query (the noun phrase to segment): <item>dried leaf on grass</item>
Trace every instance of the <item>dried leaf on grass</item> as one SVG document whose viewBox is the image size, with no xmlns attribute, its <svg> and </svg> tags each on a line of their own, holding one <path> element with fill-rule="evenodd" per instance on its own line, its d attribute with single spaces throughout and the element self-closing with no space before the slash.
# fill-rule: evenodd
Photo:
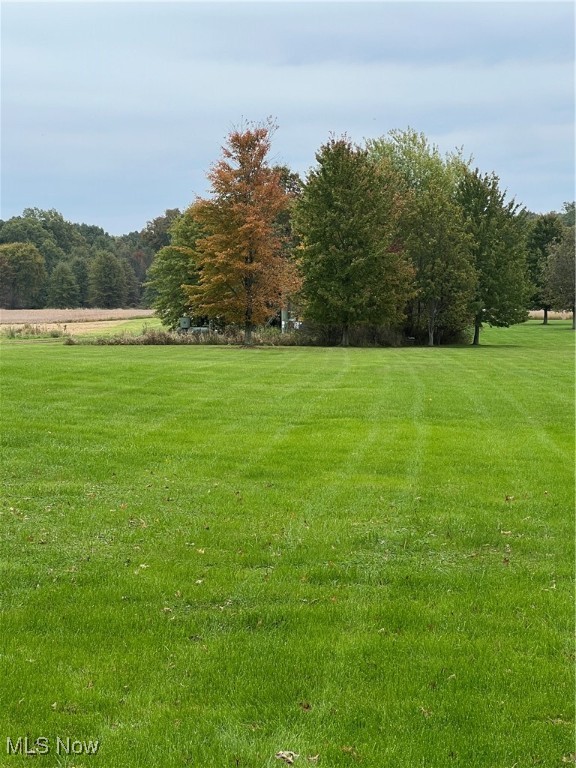
<svg viewBox="0 0 576 768">
<path fill-rule="evenodd" d="M 300 755 L 292 751 L 283 751 L 276 752 L 275 756 L 276 758 L 282 760 L 288 765 L 293 765 L 295 761 Z"/>
</svg>

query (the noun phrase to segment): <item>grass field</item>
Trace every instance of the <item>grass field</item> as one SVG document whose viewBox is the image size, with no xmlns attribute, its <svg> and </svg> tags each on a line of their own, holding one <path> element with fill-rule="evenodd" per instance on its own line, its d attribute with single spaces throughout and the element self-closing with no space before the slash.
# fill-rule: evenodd
<svg viewBox="0 0 576 768">
<path fill-rule="evenodd" d="M 121 334 L 141 335 L 146 329 L 163 329 L 162 323 L 158 317 L 148 317 L 150 318 L 91 320 L 64 322 L 49 322 L 38 324 L 0 324 L 0 343 L 12 339 L 28 341 L 32 338 L 48 340 L 68 336 L 81 340 L 85 337 L 102 337 Z"/>
<path fill-rule="evenodd" d="M 2 479 L 1 515 L 0 766 L 263 768 L 288 764 L 293 750 L 295 766 L 550 768 L 574 762 L 574 337 L 568 321 L 483 331 L 482 347 L 379 349 L 74 346 L 40 342 L 2 343 Z M 100 742 L 94 755 L 83 742 Z"/>
</svg>

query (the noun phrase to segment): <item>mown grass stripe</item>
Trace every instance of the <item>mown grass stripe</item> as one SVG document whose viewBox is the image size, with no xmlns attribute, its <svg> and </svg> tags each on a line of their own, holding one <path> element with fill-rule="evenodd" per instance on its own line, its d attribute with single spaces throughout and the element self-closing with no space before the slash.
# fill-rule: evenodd
<svg viewBox="0 0 576 768">
<path fill-rule="evenodd" d="M 565 414 L 573 393 L 573 336 L 533 325 L 484 332 L 482 349 L 269 349 L 7 346 L 2 349 L 3 494 L 0 509 L 1 540 L 0 731 L 101 738 L 102 746 L 89 765 L 138 767 L 144 765 L 276 765 L 275 752 L 289 748 L 324 765 L 466 766 L 557 765 L 570 754 L 573 723 L 573 471 L 566 459 L 573 450 L 574 433 Z M 11 766 L 30 761 L 11 756 Z"/>
</svg>

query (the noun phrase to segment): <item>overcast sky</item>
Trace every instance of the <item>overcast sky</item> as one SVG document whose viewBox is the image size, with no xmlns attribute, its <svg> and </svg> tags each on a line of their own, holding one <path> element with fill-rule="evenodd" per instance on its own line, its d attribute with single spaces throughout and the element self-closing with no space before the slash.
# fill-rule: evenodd
<svg viewBox="0 0 576 768">
<path fill-rule="evenodd" d="M 207 191 L 206 171 L 218 158 L 227 133 L 245 120 L 277 119 L 272 159 L 304 174 L 315 162 L 315 151 L 333 134 L 345 133 L 358 142 L 410 127 L 424 134 L 444 152 L 461 146 L 482 172 L 496 171 L 509 195 L 536 213 L 562 209 L 563 203 L 574 199 L 574 5 L 570 2 L 252 2 L 38 2 L 2 2 L 2 60 L 1 219 L 20 214 L 25 207 L 55 208 L 69 220 L 97 225 L 114 235 L 140 229 L 168 208 L 184 208 Z"/>
</svg>

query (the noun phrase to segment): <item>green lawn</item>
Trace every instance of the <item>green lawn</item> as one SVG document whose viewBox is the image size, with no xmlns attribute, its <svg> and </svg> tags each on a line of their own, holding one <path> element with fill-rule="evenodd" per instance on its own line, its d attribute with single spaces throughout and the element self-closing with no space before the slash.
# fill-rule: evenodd
<svg viewBox="0 0 576 768">
<path fill-rule="evenodd" d="M 138 318 L 121 321 L 109 326 L 95 328 L 91 327 L 88 331 L 84 331 L 80 325 L 72 335 L 76 337 L 89 336 L 106 336 L 127 333 L 136 335 L 141 334 L 145 329 L 154 330 L 166 330 L 162 324 L 160 318 L 154 317 L 148 318 Z"/>
<path fill-rule="evenodd" d="M 29 756 L 10 754 L 19 736 L 22 749 L 42 736 L 34 766 L 256 768 L 287 764 L 274 756 L 279 750 L 298 752 L 294 766 L 524 768 L 561 766 L 574 760 L 574 336 L 567 321 L 545 326 L 535 323 L 483 332 L 481 347 L 392 349 L 72 346 L 34 342 L 1 345 L 2 433 L 0 703 L 0 766 L 31 765 Z M 97 754 L 85 754 L 80 741 L 100 740 Z"/>
</svg>

